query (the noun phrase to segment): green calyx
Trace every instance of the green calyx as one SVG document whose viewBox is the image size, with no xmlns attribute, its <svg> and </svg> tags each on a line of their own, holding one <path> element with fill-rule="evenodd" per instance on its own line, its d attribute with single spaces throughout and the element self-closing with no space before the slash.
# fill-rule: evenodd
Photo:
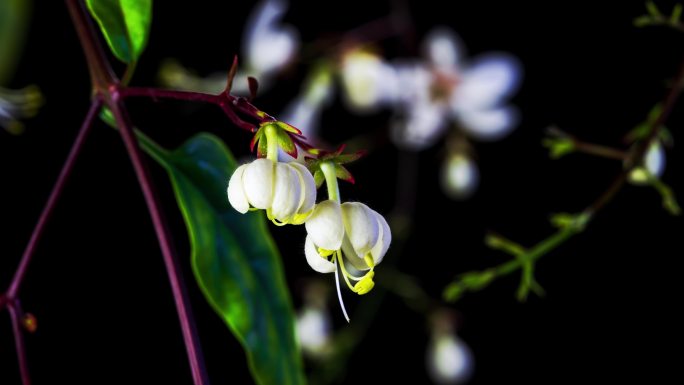
<svg viewBox="0 0 684 385">
<path fill-rule="evenodd" d="M 257 156 L 261 158 L 265 157 L 277 162 L 277 151 L 280 147 L 285 153 L 297 159 L 298 154 L 297 145 L 308 152 L 312 147 L 306 143 L 305 138 L 299 129 L 284 122 L 278 121 L 266 121 L 261 123 L 250 144 L 251 150 L 257 149 Z"/>
<path fill-rule="evenodd" d="M 307 166 L 312 173 L 317 187 L 320 187 L 325 180 L 330 187 L 331 182 L 330 179 L 340 179 L 351 183 L 355 183 L 354 177 L 344 166 L 344 164 L 350 163 L 359 159 L 365 155 L 365 151 L 360 151 L 349 154 L 342 154 L 346 145 L 342 145 L 335 151 L 330 152 L 326 151 L 319 151 L 317 158 L 307 158 Z"/>
</svg>

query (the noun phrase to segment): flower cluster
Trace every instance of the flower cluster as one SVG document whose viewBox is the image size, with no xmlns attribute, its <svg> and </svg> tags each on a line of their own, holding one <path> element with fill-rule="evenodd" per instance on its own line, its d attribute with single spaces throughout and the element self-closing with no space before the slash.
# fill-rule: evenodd
<svg viewBox="0 0 684 385">
<path fill-rule="evenodd" d="M 394 116 L 391 120 L 391 138 L 398 147 L 413 151 L 424 151 L 446 137 L 447 153 L 443 166 L 442 184 L 447 195 L 455 199 L 468 198 L 477 189 L 479 174 L 472 150 L 466 137 L 482 140 L 499 140 L 511 132 L 519 121 L 519 111 L 507 101 L 519 87 L 522 71 L 517 59 L 511 55 L 497 52 L 484 54 L 469 60 L 457 34 L 446 28 L 436 28 L 424 40 L 422 58 L 389 61 L 382 57 L 372 45 L 347 43 L 338 54 L 339 60 L 324 61 L 317 67 L 300 94 L 284 112 L 289 120 L 315 139 L 318 117 L 334 93 L 333 75 L 338 73 L 343 100 L 351 111 L 361 114 L 374 112 L 381 108 L 389 108 Z"/>
<path fill-rule="evenodd" d="M 339 277 L 342 276 L 350 290 L 360 295 L 368 293 L 374 286 L 374 269 L 383 259 L 391 243 L 391 231 L 387 222 L 380 214 L 360 202 L 341 202 L 337 182 L 338 178 L 354 183 L 351 173 L 342 165 L 360 158 L 361 154 L 342 154 L 344 147 L 332 152 L 312 150 L 304 143 L 301 133 L 295 128 L 279 121 L 264 121 L 252 140 L 252 148 L 257 147 L 259 158 L 250 163 L 239 166 L 228 181 L 227 193 L 229 202 L 237 211 L 244 214 L 251 210 L 265 210 L 269 220 L 280 226 L 288 224 L 304 224 L 307 231 L 304 254 L 309 265 L 316 271 L 322 273 L 334 273 L 338 296 L 345 318 L 350 321 L 343 303 Z M 279 149 L 296 157 L 295 144 L 312 153 L 318 154 L 317 158 L 309 158 L 308 167 L 298 162 L 278 162 Z M 328 199 L 316 204 L 317 189 L 325 180 L 328 192 Z"/>
</svg>

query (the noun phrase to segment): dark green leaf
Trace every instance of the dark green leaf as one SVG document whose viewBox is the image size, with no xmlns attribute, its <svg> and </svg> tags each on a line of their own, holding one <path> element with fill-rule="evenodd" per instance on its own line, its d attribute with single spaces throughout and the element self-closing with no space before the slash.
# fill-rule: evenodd
<svg viewBox="0 0 684 385">
<path fill-rule="evenodd" d="M 25 0 L 0 0 L 0 85 L 6 84 L 13 74 L 19 58 L 20 49 L 22 46 L 31 8 L 31 1 Z"/>
<path fill-rule="evenodd" d="M 681 17 L 683 8 L 682 4 L 676 4 L 673 9 L 670 20 L 671 23 L 675 24 L 679 22 Z"/>
<path fill-rule="evenodd" d="M 150 28 L 152 13 L 152 0 L 86 0 L 89 11 L 97 21 L 108 44 L 116 57 L 126 63 L 136 62 L 146 46 Z"/>
<path fill-rule="evenodd" d="M 224 144 L 217 137 L 207 134 L 199 134 L 171 153 L 163 149 L 139 133 L 142 147 L 167 170 L 190 235 L 192 250 L 192 264 L 195 276 L 205 296 L 245 348 L 252 373 L 258 384 L 301 384 L 305 382 L 301 360 L 294 333 L 294 315 L 278 251 L 269 233 L 262 212 L 240 214 L 229 205 L 226 194 L 227 183 L 237 164 Z M 234 370 L 228 361 L 225 370 Z"/>
</svg>

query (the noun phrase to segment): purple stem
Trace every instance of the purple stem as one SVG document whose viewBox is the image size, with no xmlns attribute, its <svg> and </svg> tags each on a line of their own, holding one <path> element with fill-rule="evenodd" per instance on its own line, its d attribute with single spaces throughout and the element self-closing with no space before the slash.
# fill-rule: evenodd
<svg viewBox="0 0 684 385">
<path fill-rule="evenodd" d="M 6 294 L 7 301 L 11 301 L 17 297 L 21 285 L 23 281 L 28 267 L 34 254 L 37 245 L 42 235 L 46 225 L 63 190 L 67 180 L 70 175 L 76 160 L 90 131 L 94 119 L 97 115 L 103 103 L 100 98 L 94 99 L 86 116 L 81 126 L 80 130 L 70 151 L 49 197 L 35 227 L 15 273 Z"/>
<path fill-rule="evenodd" d="M 10 314 L 16 350 L 22 383 L 24 385 L 29 385 L 31 384 L 25 347 L 21 322 L 20 318 L 24 315 L 17 300 L 8 304 L 8 309 Z"/>
<path fill-rule="evenodd" d="M 166 221 L 160 208 L 160 203 L 153 183 L 124 106 L 118 94 L 114 93 L 107 104 L 111 108 L 140 185 L 154 226 L 165 264 L 182 330 L 183 337 L 191 369 L 194 382 L 197 385 L 209 384 L 196 327 L 186 287 L 183 280 L 177 256 L 171 241 L 171 234 Z"/>
<path fill-rule="evenodd" d="M 151 99 L 155 101 L 159 99 L 167 99 L 189 101 L 198 101 L 217 105 L 222 109 L 232 123 L 240 128 L 250 132 L 254 132 L 256 127 L 252 124 L 245 121 L 238 116 L 237 112 L 247 116 L 256 121 L 261 121 L 266 119 L 255 114 L 260 111 L 243 99 L 231 95 L 226 93 L 215 95 L 197 92 L 172 90 L 144 87 L 125 87 L 117 90 L 121 98 L 136 97 L 142 97 Z"/>
</svg>

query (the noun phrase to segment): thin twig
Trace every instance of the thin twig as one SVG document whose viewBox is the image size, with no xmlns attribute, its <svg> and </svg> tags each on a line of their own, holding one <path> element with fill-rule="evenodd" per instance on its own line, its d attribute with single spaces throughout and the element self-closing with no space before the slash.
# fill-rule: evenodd
<svg viewBox="0 0 684 385">
<path fill-rule="evenodd" d="M 592 143 L 589 143 L 577 140 L 573 140 L 573 146 L 575 151 L 610 159 L 624 160 L 628 157 L 628 153 L 624 151 L 617 149 L 613 148 Z"/>
<path fill-rule="evenodd" d="M 86 58 L 94 90 L 105 93 L 110 86 L 119 82 L 112 68 L 103 51 L 98 39 L 96 37 L 91 19 L 87 16 L 87 12 L 82 1 L 76 0 L 66 0 L 66 4 L 71 17 Z"/>
<path fill-rule="evenodd" d="M 682 60 L 674 82 L 663 102 L 663 108 L 656 120 L 651 122 L 647 135 L 633 147 L 625 161 L 625 167 L 615 178 L 608 188 L 576 218 L 582 218 L 579 223 L 563 227 L 528 250 L 523 256 L 479 272 L 491 279 L 509 274 L 522 268 L 526 260 L 532 262 L 547 254 L 576 235 L 580 233 L 597 212 L 606 206 L 625 185 L 631 171 L 643 163 L 643 158 L 651 143 L 658 135 L 674 106 L 680 94 L 681 85 L 684 81 L 684 60 Z M 460 297 L 460 292 L 464 290 L 473 290 L 464 286 L 458 279 L 445 287 L 444 296 L 448 299 L 455 300 Z M 475 288 L 476 291 L 482 288 L 487 284 Z"/>
<path fill-rule="evenodd" d="M 43 233 L 46 224 L 49 219 L 69 177 L 74 166 L 76 160 L 91 129 L 94 119 L 99 112 L 102 105 L 101 98 L 95 98 L 92 102 L 89 110 L 85 118 L 54 186 L 30 238 L 10 285 L 6 293 L 7 298 L 11 300 L 17 297 L 22 282 L 35 251 L 35 249 Z"/>
<path fill-rule="evenodd" d="M 8 303 L 8 308 L 12 324 L 12 328 L 14 337 L 17 356 L 22 384 L 27 385 L 31 384 L 25 345 L 23 334 L 21 319 L 23 315 L 19 302 L 15 300 Z"/>
<path fill-rule="evenodd" d="M 646 153 L 652 141 L 657 137 L 665 122 L 669 116 L 681 92 L 681 86 L 684 81 L 684 60 L 683 60 L 673 83 L 663 103 L 662 110 L 657 119 L 652 122 L 647 135 L 635 148 L 626 162 L 627 166 L 614 180 L 607 190 L 585 209 L 585 212 L 592 214 L 598 211 L 606 205 L 619 192 L 626 182 L 629 174 L 633 169 L 641 164 Z"/>
<path fill-rule="evenodd" d="M 187 290 L 182 275 L 177 255 L 171 240 L 171 233 L 164 217 L 156 190 L 131 125 L 124 106 L 121 100 L 115 96 L 106 102 L 112 111 L 137 177 L 147 205 L 161 249 L 172 291 L 182 331 L 184 341 L 192 373 L 193 380 L 196 385 L 210 384 L 204 363 L 203 356 Z"/>
<path fill-rule="evenodd" d="M 222 109 L 232 123 L 239 127 L 247 131 L 252 132 L 256 131 L 256 126 L 240 118 L 238 112 L 252 120 L 258 122 L 273 119 L 269 116 L 260 116 L 256 113 L 261 112 L 245 99 L 231 95 L 225 92 L 215 95 L 200 92 L 171 90 L 148 87 L 124 87 L 116 90 L 120 97 L 124 99 L 131 97 L 141 97 L 148 98 L 154 101 L 161 99 L 181 100 L 186 101 L 202 102 L 217 105 Z"/>
</svg>

